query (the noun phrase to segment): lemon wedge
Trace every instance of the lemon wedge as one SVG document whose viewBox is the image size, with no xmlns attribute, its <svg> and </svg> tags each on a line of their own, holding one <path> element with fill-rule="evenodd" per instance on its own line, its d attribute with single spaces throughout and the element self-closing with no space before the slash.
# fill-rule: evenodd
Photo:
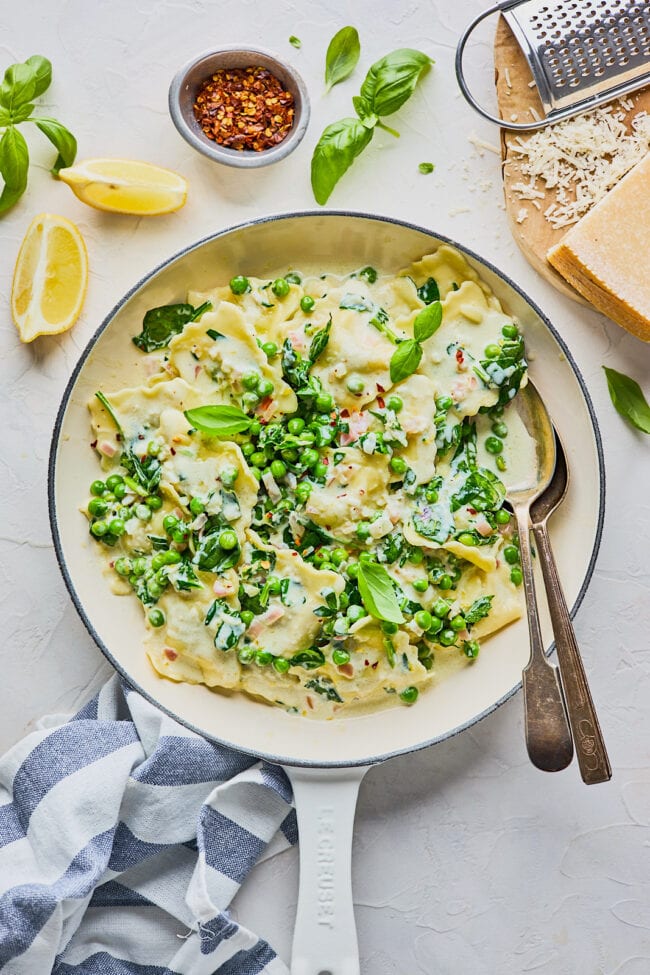
<svg viewBox="0 0 650 975">
<path fill-rule="evenodd" d="M 58 334 L 70 329 L 79 316 L 86 293 L 88 278 L 88 266 L 86 246 L 77 226 L 61 216 L 45 213 L 35 217 L 29 226 L 19 252 L 14 272 L 11 295 L 12 314 L 21 340 L 27 343 L 33 341 L 37 336 Z"/>
<path fill-rule="evenodd" d="M 188 184 L 186 180 L 175 172 L 144 162 L 119 159 L 91 159 L 59 171 L 58 177 L 68 185 L 81 201 L 99 210 L 145 216 L 171 213 L 181 208 L 186 201 Z"/>
</svg>

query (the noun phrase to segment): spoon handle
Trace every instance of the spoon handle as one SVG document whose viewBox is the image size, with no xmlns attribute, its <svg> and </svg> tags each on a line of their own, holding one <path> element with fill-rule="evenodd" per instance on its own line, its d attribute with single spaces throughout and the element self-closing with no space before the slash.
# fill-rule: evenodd
<svg viewBox="0 0 650 975">
<path fill-rule="evenodd" d="M 524 695 L 525 729 L 527 750 L 532 763 L 538 768 L 545 771 L 559 771 L 569 764 L 573 756 L 573 742 L 567 718 L 558 671 L 545 657 L 537 606 L 529 536 L 530 519 L 528 506 L 513 506 L 516 516 L 520 547 L 520 554 L 531 647 L 530 659 L 522 674 Z"/>
<path fill-rule="evenodd" d="M 561 585 L 547 530 L 545 524 L 534 525 L 534 531 L 538 546 L 564 691 L 566 697 L 569 720 L 573 733 L 581 775 L 585 784 L 594 784 L 608 781 L 612 774 L 611 768 L 573 627 Z"/>
</svg>

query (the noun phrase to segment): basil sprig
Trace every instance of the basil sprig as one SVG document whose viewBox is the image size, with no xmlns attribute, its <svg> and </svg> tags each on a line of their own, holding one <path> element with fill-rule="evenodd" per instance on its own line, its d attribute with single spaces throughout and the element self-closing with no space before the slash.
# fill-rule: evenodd
<svg viewBox="0 0 650 975">
<path fill-rule="evenodd" d="M 0 140 L 0 171 L 4 184 L 0 200 L 0 214 L 4 213 L 18 201 L 26 189 L 29 165 L 29 155 L 26 141 L 16 126 L 26 121 L 33 122 L 55 147 L 58 153 L 51 171 L 56 176 L 62 167 L 72 165 L 76 156 L 77 146 L 75 137 L 58 120 L 48 117 L 31 117 L 35 107 L 32 100 L 45 92 L 51 83 L 52 67 L 48 59 L 34 54 L 24 62 L 11 65 L 6 69 L 3 81 L 0 85 L 0 128 L 5 127 Z"/>
<path fill-rule="evenodd" d="M 132 338 L 133 343 L 144 352 L 156 351 L 167 347 L 173 336 L 182 332 L 186 324 L 197 320 L 206 312 L 212 309 L 212 303 L 207 301 L 196 308 L 190 304 L 182 303 L 156 307 L 147 311 L 143 319 L 141 334 Z"/>
<path fill-rule="evenodd" d="M 369 614 L 376 618 L 387 622 L 400 623 L 405 621 L 399 605 L 391 577 L 383 566 L 377 563 L 369 562 L 360 562 L 357 580 L 361 597 L 365 608 Z"/>
<path fill-rule="evenodd" d="M 603 366 L 607 381 L 610 397 L 615 408 L 620 415 L 635 427 L 645 433 L 650 433 L 650 407 L 638 383 L 626 375 L 615 370 Z"/>
<path fill-rule="evenodd" d="M 343 81 L 352 73 L 358 62 L 360 55 L 360 43 L 357 29 L 351 26 L 346 26 L 337 32 L 330 41 L 326 55 L 326 68 L 325 73 L 326 91 L 330 90 L 333 86 Z"/>
<path fill-rule="evenodd" d="M 394 384 L 407 378 L 416 371 L 421 361 L 423 352 L 422 343 L 436 332 L 442 323 L 442 306 L 440 301 L 433 301 L 420 311 L 414 322 L 414 338 L 400 342 L 390 360 L 390 377 Z"/>
<path fill-rule="evenodd" d="M 249 428 L 253 420 L 237 407 L 228 405 L 207 405 L 185 411 L 184 415 L 193 428 L 214 437 L 230 437 L 236 434 L 244 432 Z"/>
<path fill-rule="evenodd" d="M 382 122 L 380 117 L 388 116 L 400 109 L 412 94 L 420 78 L 433 62 L 429 56 L 419 51 L 405 48 L 394 51 L 372 65 L 362 85 L 360 94 L 352 99 L 357 118 L 347 117 L 326 127 L 314 150 L 311 165 L 311 182 L 316 201 L 322 205 L 326 203 L 336 184 L 371 140 L 376 127 L 382 128 L 396 136 L 400 135 Z"/>
</svg>

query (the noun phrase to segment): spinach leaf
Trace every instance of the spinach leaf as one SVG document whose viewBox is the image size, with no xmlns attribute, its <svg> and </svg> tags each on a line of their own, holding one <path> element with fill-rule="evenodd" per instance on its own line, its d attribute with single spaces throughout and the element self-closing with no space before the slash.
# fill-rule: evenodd
<svg viewBox="0 0 650 975">
<path fill-rule="evenodd" d="M 169 540 L 167 537 L 152 535 L 151 534 L 147 536 L 152 545 L 153 551 L 167 551 L 169 547 Z"/>
<path fill-rule="evenodd" d="M 95 395 L 106 411 L 114 424 L 119 434 L 124 435 L 124 432 L 112 406 L 106 396 L 101 391 L 97 391 Z"/>
<path fill-rule="evenodd" d="M 325 73 L 326 91 L 347 78 L 355 68 L 360 56 L 360 43 L 357 29 L 351 26 L 346 26 L 337 32 L 330 41 L 326 55 L 326 68 Z"/>
<path fill-rule="evenodd" d="M 428 305 L 433 302 L 440 300 L 440 293 L 438 285 L 436 281 L 433 277 L 429 277 L 425 283 L 417 289 L 417 294 L 421 301 Z"/>
<path fill-rule="evenodd" d="M 442 306 L 440 301 L 434 301 L 429 304 L 423 310 L 419 312 L 414 321 L 414 337 L 416 341 L 421 343 L 433 335 L 438 329 L 442 322 Z"/>
<path fill-rule="evenodd" d="M 477 511 L 496 511 L 501 507 L 506 495 L 506 489 L 504 485 L 494 472 L 486 468 L 477 468 L 469 473 L 461 488 L 451 499 L 452 510 L 456 510 L 464 504 L 468 504 Z"/>
<path fill-rule="evenodd" d="M 77 154 L 77 140 L 68 129 L 55 119 L 44 117 L 30 119 L 55 147 L 59 153 L 51 170 L 52 175 L 57 175 L 60 169 L 72 165 Z"/>
<path fill-rule="evenodd" d="M 147 454 L 141 460 L 136 453 L 133 444 L 124 450 L 121 459 L 121 463 L 128 473 L 146 494 L 151 494 L 156 490 L 160 482 L 162 474 L 162 466 L 158 458 Z"/>
<path fill-rule="evenodd" d="M 203 588 L 203 585 L 198 578 L 188 558 L 183 558 L 181 562 L 174 567 L 174 571 L 171 580 L 175 590 L 183 592 Z"/>
<path fill-rule="evenodd" d="M 357 294 L 351 293 L 345 293 L 342 297 L 339 304 L 339 308 L 345 310 L 355 310 L 361 312 L 370 312 L 374 311 L 374 303 L 369 299 Z"/>
<path fill-rule="evenodd" d="M 491 605 L 494 595 L 488 595 L 480 597 L 474 601 L 468 611 L 464 614 L 466 623 L 468 630 L 476 623 L 482 619 L 487 617 L 491 610 Z"/>
<path fill-rule="evenodd" d="M 253 420 L 237 407 L 229 405 L 207 405 L 185 411 L 184 415 L 193 428 L 197 429 L 206 434 L 217 437 L 228 438 L 249 429 Z"/>
<path fill-rule="evenodd" d="M 339 695 L 332 681 L 323 677 L 321 678 L 315 678 L 311 679 L 305 683 L 305 687 L 313 690 L 317 693 L 324 696 L 331 701 L 342 703 L 342 699 Z"/>
<path fill-rule="evenodd" d="M 286 338 L 283 344 L 281 361 L 282 365 L 283 377 L 290 386 L 295 390 L 305 386 L 309 379 L 309 363 L 303 360 L 299 353 L 295 350 L 289 338 Z"/>
<path fill-rule="evenodd" d="M 366 610 L 375 618 L 389 622 L 400 623 L 405 621 L 399 605 L 392 580 L 385 568 L 377 563 L 369 562 L 359 562 L 358 582 L 359 592 Z"/>
<path fill-rule="evenodd" d="M 398 49 L 385 56 L 371 66 L 361 88 L 361 95 L 377 116 L 386 116 L 392 114 L 402 107 L 412 94 L 423 72 L 428 69 L 433 62 L 428 55 L 413 49 Z"/>
<path fill-rule="evenodd" d="M 443 544 L 447 539 L 449 534 L 447 526 L 443 525 L 440 519 L 433 518 L 430 514 L 422 513 L 413 514 L 413 524 L 417 532 L 424 537 L 439 544 Z"/>
<path fill-rule="evenodd" d="M 606 376 L 610 398 L 617 412 L 633 426 L 645 433 L 650 433 L 650 408 L 638 383 L 626 375 L 608 367 L 603 367 Z"/>
<path fill-rule="evenodd" d="M 328 343 L 332 324 L 332 317 L 330 315 L 327 325 L 315 334 L 310 344 L 309 353 L 309 360 L 310 366 L 313 365 L 325 349 Z"/>
<path fill-rule="evenodd" d="M 203 313 L 213 308 L 211 302 L 206 302 L 200 306 L 196 308 L 189 304 L 183 303 L 161 306 L 148 310 L 143 319 L 141 334 L 132 338 L 135 345 L 145 352 L 149 352 L 168 347 L 170 341 L 173 336 L 182 332 L 186 324 L 199 319 Z"/>
<path fill-rule="evenodd" d="M 0 213 L 4 212 L 14 205 L 26 190 L 29 161 L 29 156 L 26 142 L 22 134 L 11 124 L 5 130 L 0 141 L 0 174 L 5 182 L 0 199 Z"/>
<path fill-rule="evenodd" d="M 213 329 L 207 329 L 206 333 L 214 342 L 224 337 L 223 334 Z"/>
<path fill-rule="evenodd" d="M 323 652 L 316 647 L 312 647 L 294 654 L 290 659 L 291 666 L 301 666 L 306 669 L 311 670 L 316 669 L 324 664 L 325 660 Z"/>
<path fill-rule="evenodd" d="M 423 350 L 421 344 L 413 338 L 402 342 L 398 345 L 390 360 L 390 378 L 393 383 L 399 382 L 407 378 L 416 371 L 422 358 Z"/>
<path fill-rule="evenodd" d="M 355 159 L 371 141 L 374 129 L 366 127 L 358 118 L 347 117 L 326 127 L 321 136 L 314 150 L 311 166 L 311 183 L 316 201 L 322 205 L 326 203 L 338 181 L 350 167 Z"/>
<path fill-rule="evenodd" d="M 200 570 L 221 573 L 237 564 L 240 557 L 241 551 L 239 541 L 234 549 L 223 550 L 219 544 L 219 538 L 223 529 L 220 525 L 216 530 L 204 534 L 198 543 L 193 561 Z"/>
</svg>

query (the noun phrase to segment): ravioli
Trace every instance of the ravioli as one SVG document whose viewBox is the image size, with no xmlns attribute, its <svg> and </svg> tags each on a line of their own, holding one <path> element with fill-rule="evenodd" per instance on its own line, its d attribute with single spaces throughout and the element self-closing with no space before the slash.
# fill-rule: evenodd
<svg viewBox="0 0 650 975">
<path fill-rule="evenodd" d="M 141 601 L 145 619 L 147 656 L 160 677 L 248 695 L 257 700 L 308 717 L 327 719 L 372 708 L 413 705 L 428 685 L 441 680 L 450 659 L 471 667 L 485 638 L 521 615 L 521 576 L 517 538 L 504 503 L 504 479 L 535 457 L 510 403 L 526 380 L 525 348 L 520 329 L 462 255 L 445 245 L 396 274 L 379 274 L 369 266 L 343 275 L 291 273 L 273 280 L 244 277 L 186 297 L 194 318 L 146 357 L 142 386 L 98 393 L 89 404 L 94 440 L 102 468 L 83 510 L 115 593 Z M 166 307 L 156 312 L 164 326 Z"/>
</svg>

